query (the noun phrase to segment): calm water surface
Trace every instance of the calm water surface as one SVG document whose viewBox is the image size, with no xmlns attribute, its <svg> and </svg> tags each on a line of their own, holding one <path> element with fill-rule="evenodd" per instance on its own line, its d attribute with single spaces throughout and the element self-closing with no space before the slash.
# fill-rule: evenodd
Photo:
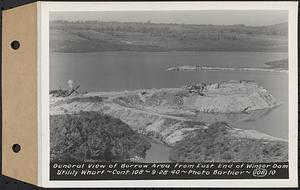
<svg viewBox="0 0 300 190">
<path fill-rule="evenodd" d="M 151 148 L 147 151 L 145 159 L 145 162 L 155 163 L 160 162 L 170 162 L 169 157 L 169 153 L 171 149 L 171 148 L 162 144 L 151 141 Z"/>
<path fill-rule="evenodd" d="M 212 83 L 233 80 L 253 80 L 271 92 L 273 96 L 284 104 L 272 110 L 258 119 L 233 123 L 237 128 L 253 129 L 278 137 L 288 139 L 288 73 L 243 72 L 216 72 L 212 71 L 198 72 L 167 72 L 166 68 L 185 65 L 202 65 L 213 66 L 236 67 L 263 67 L 265 62 L 270 61 L 287 58 L 287 53 L 244 52 L 109 52 L 87 53 L 51 53 L 50 55 L 50 89 L 67 88 L 67 81 L 71 79 L 76 84 L 81 84 L 81 90 L 94 91 L 114 91 L 131 90 L 145 88 L 158 88 L 179 87 L 188 84 L 204 82 Z M 160 152 L 164 152 L 159 145 L 154 144 L 149 151 Z M 163 161 L 166 158 L 158 158 Z M 157 158 L 150 158 L 151 161 Z"/>
</svg>

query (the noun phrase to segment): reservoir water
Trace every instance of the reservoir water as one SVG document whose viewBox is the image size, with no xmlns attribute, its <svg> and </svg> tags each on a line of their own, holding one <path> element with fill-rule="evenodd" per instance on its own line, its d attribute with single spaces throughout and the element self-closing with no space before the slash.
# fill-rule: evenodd
<svg viewBox="0 0 300 190">
<path fill-rule="evenodd" d="M 171 148 L 165 145 L 155 142 L 154 142 L 150 140 L 151 144 L 151 148 L 146 152 L 145 162 L 151 163 L 164 162 L 170 162 L 169 159 L 169 153 L 171 149 Z"/>
<path fill-rule="evenodd" d="M 166 68 L 187 65 L 200 65 L 211 66 L 234 67 L 265 67 L 264 62 L 282 59 L 287 59 L 288 53 L 244 52 L 119 52 L 78 53 L 50 53 L 50 89 L 67 88 L 67 80 L 74 80 L 75 85 L 80 84 L 80 89 L 90 91 L 116 91 L 140 89 L 180 87 L 187 84 L 192 84 L 204 82 L 208 83 L 223 82 L 231 80 L 250 80 L 255 81 L 271 92 L 272 95 L 283 104 L 267 112 L 260 117 L 253 120 L 239 121 L 233 124 L 236 128 L 253 129 L 277 137 L 288 139 L 288 73 L 254 72 L 205 71 L 199 72 L 167 72 Z M 158 158 L 164 161 L 163 149 L 158 145 L 154 144 L 152 151 L 161 152 L 162 158 Z M 157 158 L 148 158 L 148 160 L 154 160 Z"/>
</svg>

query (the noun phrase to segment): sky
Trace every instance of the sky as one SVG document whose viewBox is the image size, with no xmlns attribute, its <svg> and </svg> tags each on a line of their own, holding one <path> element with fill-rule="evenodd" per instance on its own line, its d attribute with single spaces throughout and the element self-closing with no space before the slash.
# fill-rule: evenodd
<svg viewBox="0 0 300 190">
<path fill-rule="evenodd" d="M 223 25 L 227 25 L 242 24 L 250 26 L 259 26 L 276 24 L 286 22 L 288 21 L 288 11 L 280 10 L 201 10 L 199 11 L 112 11 L 90 12 L 52 12 L 50 15 L 50 20 L 66 20 L 70 21 L 85 20 L 114 21 L 125 22 L 145 22 L 149 21 L 153 23 L 166 23 L 189 24 L 204 24 Z"/>
</svg>

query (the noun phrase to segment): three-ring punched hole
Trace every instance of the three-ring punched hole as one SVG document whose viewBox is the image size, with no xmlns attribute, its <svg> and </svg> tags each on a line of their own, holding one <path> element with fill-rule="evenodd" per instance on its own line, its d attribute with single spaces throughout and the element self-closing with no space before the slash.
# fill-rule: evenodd
<svg viewBox="0 0 300 190">
<path fill-rule="evenodd" d="M 15 40 L 11 42 L 11 48 L 15 50 L 19 49 L 20 47 L 20 42 L 16 40 Z"/>
<path fill-rule="evenodd" d="M 16 153 L 17 153 L 21 150 L 21 146 L 19 144 L 15 144 L 12 146 L 12 150 Z"/>
</svg>

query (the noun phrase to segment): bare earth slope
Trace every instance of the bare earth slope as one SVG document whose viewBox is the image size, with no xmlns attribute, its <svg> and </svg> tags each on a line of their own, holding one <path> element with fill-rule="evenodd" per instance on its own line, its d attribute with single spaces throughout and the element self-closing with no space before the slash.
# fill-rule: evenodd
<svg viewBox="0 0 300 190">
<path fill-rule="evenodd" d="M 265 89 L 252 82 L 244 81 L 230 81 L 228 82 L 208 85 L 204 84 L 200 84 L 191 86 L 185 86 L 181 88 L 172 88 L 141 90 L 117 92 L 102 92 L 90 93 L 74 97 L 62 98 L 53 96 L 50 100 L 50 115 L 73 114 L 77 114 L 81 111 L 90 112 L 99 112 L 119 119 L 135 131 L 141 134 L 146 135 L 167 145 L 173 147 L 177 147 L 177 143 L 184 142 L 188 138 L 199 133 L 205 134 L 207 129 L 214 123 L 233 119 L 237 119 L 241 120 L 246 119 L 257 118 L 266 111 L 281 104 Z M 265 143 L 280 142 L 287 146 L 286 141 L 252 130 L 245 130 L 227 127 L 226 132 L 231 138 L 222 138 L 225 143 L 230 143 L 226 141 L 238 142 L 237 139 L 246 143 L 250 139 L 256 142 L 261 140 Z M 207 118 L 204 114 L 211 115 L 212 112 L 216 115 L 221 114 L 221 117 L 211 118 L 202 120 L 200 116 Z M 175 151 L 171 154 L 172 160 L 177 160 L 175 155 L 181 151 Z M 230 114 L 242 114 L 238 117 L 231 117 Z M 284 157 L 279 157 L 283 160 L 288 156 L 284 154 Z M 186 160 L 190 160 L 188 155 Z M 214 138 L 209 136 L 206 138 Z M 256 161 L 253 156 L 253 161 Z M 266 158 L 259 158 L 261 160 Z"/>
</svg>

